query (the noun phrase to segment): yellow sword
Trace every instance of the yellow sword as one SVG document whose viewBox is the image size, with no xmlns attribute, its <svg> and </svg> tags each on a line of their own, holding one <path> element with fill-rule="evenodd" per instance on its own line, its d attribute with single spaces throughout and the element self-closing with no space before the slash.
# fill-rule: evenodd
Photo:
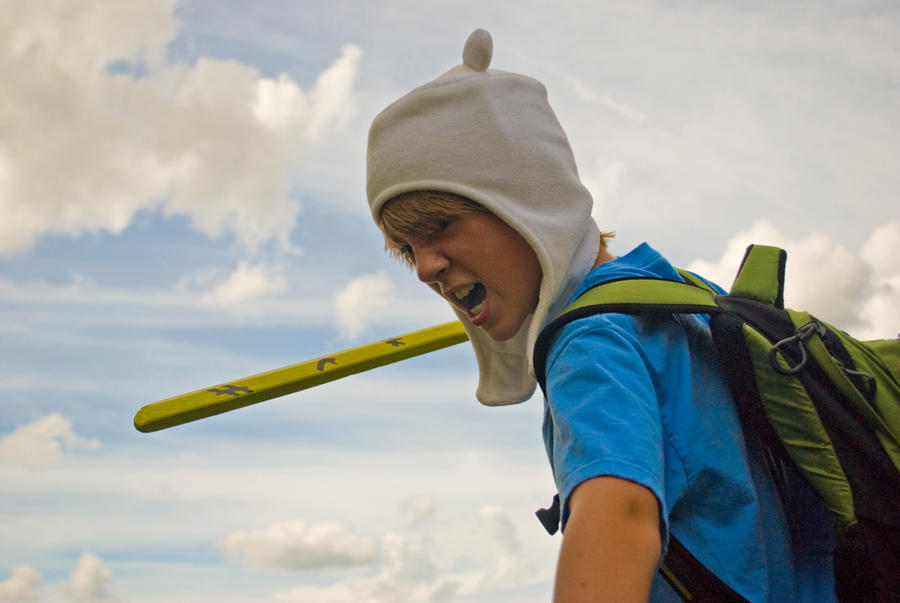
<svg viewBox="0 0 900 603">
<path fill-rule="evenodd" d="M 457 321 L 435 326 L 288 366 L 166 399 L 145 406 L 138 411 L 134 418 L 135 427 L 141 432 L 152 432 L 212 416 L 312 387 L 348 376 L 460 343 L 468 340 L 463 325 Z"/>
</svg>

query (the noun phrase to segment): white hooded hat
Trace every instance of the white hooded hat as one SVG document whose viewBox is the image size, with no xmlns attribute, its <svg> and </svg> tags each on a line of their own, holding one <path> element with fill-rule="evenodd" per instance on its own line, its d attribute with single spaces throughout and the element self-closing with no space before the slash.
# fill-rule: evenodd
<svg viewBox="0 0 900 603">
<path fill-rule="evenodd" d="M 392 103 L 374 119 L 369 132 L 367 164 L 367 195 L 373 217 L 379 225 L 382 205 L 394 197 L 407 192 L 431 190 L 453 193 L 477 202 L 514 228 L 534 249 L 543 273 L 536 310 L 510 341 L 497 342 L 472 323 L 455 307 L 475 350 L 479 368 L 478 400 L 487 405 L 513 404 L 529 399 L 536 387 L 530 358 L 536 338 L 548 318 L 561 310 L 595 261 L 600 243 L 600 231 L 591 217 L 592 199 L 580 180 L 566 135 L 547 101 L 547 92 L 541 83 L 526 76 L 488 69 L 492 55 L 492 41 L 489 33 L 479 28 L 470 35 L 463 50 L 463 63 Z"/>
</svg>

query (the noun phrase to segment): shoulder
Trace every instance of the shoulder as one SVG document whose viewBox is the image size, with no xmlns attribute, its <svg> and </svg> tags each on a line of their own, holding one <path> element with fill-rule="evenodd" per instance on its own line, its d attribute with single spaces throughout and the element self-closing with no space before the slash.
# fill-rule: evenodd
<svg viewBox="0 0 900 603">
<path fill-rule="evenodd" d="M 615 313 L 602 313 L 579 318 L 562 326 L 550 343 L 547 354 L 546 370 L 548 384 L 564 378 L 571 378 L 574 374 L 583 375 L 600 371 L 614 373 L 617 379 L 632 373 L 644 375 L 656 373 L 666 358 L 685 349 L 682 343 L 686 341 L 684 324 L 680 318 L 670 314 L 637 316 Z"/>
<path fill-rule="evenodd" d="M 549 362 L 551 354 L 557 354 L 568 346 L 571 341 L 584 337 L 594 338 L 601 342 L 607 339 L 633 340 L 635 335 L 645 330 L 641 327 L 647 323 L 654 323 L 659 319 L 632 316 L 623 314 L 605 313 L 589 316 L 569 321 L 557 330 L 553 320 L 548 322 L 550 328 L 546 327 L 540 345 L 542 353 L 547 353 Z M 589 272 L 562 305 L 569 304 L 586 291 L 610 281 L 632 278 L 678 278 L 677 272 L 662 256 L 648 245 L 643 243 L 625 255 L 599 265 Z"/>
<path fill-rule="evenodd" d="M 588 273 L 575 293 L 575 296 L 580 295 L 584 290 L 608 281 L 629 278 L 653 278 L 671 280 L 680 280 L 677 270 L 662 254 L 646 243 L 642 243 L 629 252 L 610 261 L 600 264 Z"/>
<path fill-rule="evenodd" d="M 665 342 L 673 337 L 678 328 L 674 317 L 637 317 L 623 314 L 605 313 L 580 318 L 563 326 L 548 348 L 546 368 L 546 393 L 555 403 L 567 398 L 586 399 L 612 395 L 629 397 L 636 396 L 649 400 L 656 399 L 655 392 L 662 360 L 669 346 Z"/>
<path fill-rule="evenodd" d="M 637 316 L 615 313 L 598 313 L 576 319 L 565 324 L 558 330 L 549 346 L 547 366 L 549 370 L 560 357 L 574 354 L 581 358 L 588 352 L 593 359 L 593 354 L 604 354 L 624 350 L 638 351 L 643 348 L 645 336 L 650 330 L 650 323 L 660 323 L 659 318 Z"/>
</svg>

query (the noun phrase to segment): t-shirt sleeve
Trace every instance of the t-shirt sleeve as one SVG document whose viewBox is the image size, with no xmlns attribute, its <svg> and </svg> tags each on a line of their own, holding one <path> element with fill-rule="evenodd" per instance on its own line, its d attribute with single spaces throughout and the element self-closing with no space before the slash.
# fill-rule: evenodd
<svg viewBox="0 0 900 603">
<path fill-rule="evenodd" d="M 639 483 L 652 491 L 659 501 L 661 538 L 665 544 L 668 530 L 664 505 L 664 448 L 661 419 L 655 384 L 657 377 L 634 328 L 637 319 L 625 315 L 606 314 L 575 321 L 562 329 L 549 354 L 547 370 L 547 400 L 552 432 L 550 455 L 561 499 L 563 529 L 568 517 L 568 499 L 575 488 L 584 481 L 597 476 L 613 476 Z"/>
</svg>

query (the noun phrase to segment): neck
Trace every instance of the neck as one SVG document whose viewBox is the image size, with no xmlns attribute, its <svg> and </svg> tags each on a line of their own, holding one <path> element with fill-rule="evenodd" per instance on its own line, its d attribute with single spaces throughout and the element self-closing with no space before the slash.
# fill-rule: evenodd
<svg viewBox="0 0 900 603">
<path fill-rule="evenodd" d="M 598 252 L 595 262 L 592 268 L 596 267 L 603 263 L 616 259 L 616 257 L 609 253 L 605 246 L 601 245 Z"/>
</svg>

